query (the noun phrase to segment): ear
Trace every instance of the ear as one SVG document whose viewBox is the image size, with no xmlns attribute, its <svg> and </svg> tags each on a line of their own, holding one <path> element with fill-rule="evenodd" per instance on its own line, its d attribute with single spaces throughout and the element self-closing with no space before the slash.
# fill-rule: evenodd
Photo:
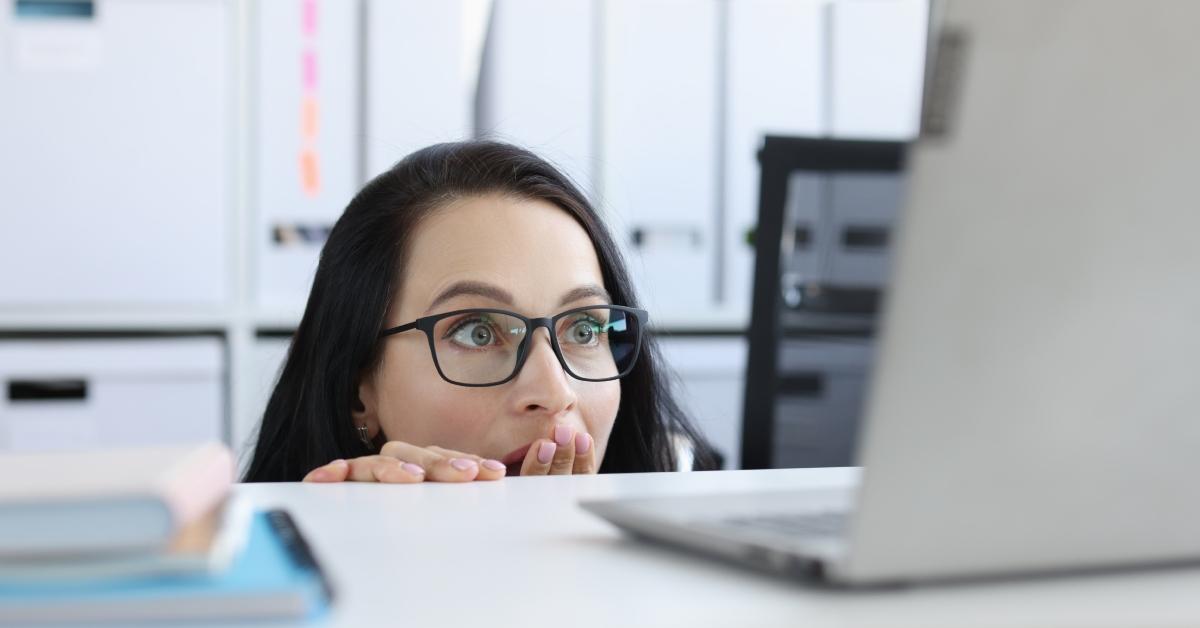
<svg viewBox="0 0 1200 628">
<path fill-rule="evenodd" d="M 380 431 L 378 416 L 378 400 L 372 374 L 364 371 L 360 374 L 356 397 L 352 402 L 352 417 L 355 428 L 362 425 L 366 425 L 373 440 L 379 435 Z"/>
</svg>

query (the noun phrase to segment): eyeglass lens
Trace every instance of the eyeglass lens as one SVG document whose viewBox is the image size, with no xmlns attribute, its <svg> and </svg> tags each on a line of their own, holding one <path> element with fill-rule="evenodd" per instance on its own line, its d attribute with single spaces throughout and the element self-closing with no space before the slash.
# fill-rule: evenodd
<svg viewBox="0 0 1200 628">
<path fill-rule="evenodd" d="M 437 361 L 446 378 L 462 384 L 489 384 L 505 380 L 514 372 L 522 343 L 529 333 L 524 321 L 507 314 L 489 311 L 466 313 L 442 319 L 434 326 L 433 343 Z M 598 380 L 615 378 L 624 373 L 636 356 L 640 331 L 636 316 L 620 310 L 599 306 L 595 308 L 561 315 L 555 319 L 555 335 L 567 370 L 577 378 Z"/>
</svg>

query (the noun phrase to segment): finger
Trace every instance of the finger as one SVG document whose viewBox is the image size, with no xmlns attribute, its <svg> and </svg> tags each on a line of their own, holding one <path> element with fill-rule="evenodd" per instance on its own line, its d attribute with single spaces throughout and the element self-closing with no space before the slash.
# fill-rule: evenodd
<svg viewBox="0 0 1200 628">
<path fill-rule="evenodd" d="M 435 446 L 419 448 L 415 455 L 421 456 L 429 480 L 440 482 L 469 482 L 479 478 L 482 469 L 476 457 Z M 491 474 L 483 479 L 495 479 Z"/>
<path fill-rule="evenodd" d="M 557 447 L 551 463 L 549 473 L 551 475 L 570 475 L 573 469 L 575 454 L 575 446 L 574 441 L 575 431 L 567 425 L 557 425 L 554 430 L 554 440 Z"/>
<path fill-rule="evenodd" d="M 439 454 L 445 457 L 453 458 L 457 457 L 471 459 L 477 462 L 482 462 L 483 458 L 477 455 L 467 453 L 449 449 L 434 445 L 432 445 L 425 448 L 425 449 Z"/>
<path fill-rule="evenodd" d="M 362 482 L 401 483 L 416 483 L 424 481 L 426 473 L 419 466 L 389 456 L 373 455 L 348 460 L 349 468 L 348 480 Z"/>
<path fill-rule="evenodd" d="M 324 465 L 316 468 L 311 471 L 303 478 L 302 482 L 315 482 L 319 483 L 332 482 L 341 482 L 345 480 L 349 469 L 349 465 L 345 459 L 338 459 Z"/>
<path fill-rule="evenodd" d="M 495 480 L 502 479 L 506 474 L 506 466 L 498 460 L 490 459 L 486 459 L 476 455 L 448 449 L 437 446 L 430 446 L 427 449 L 435 452 L 445 457 L 453 459 L 455 458 L 473 460 L 479 465 L 479 472 L 475 479 L 478 480 Z"/>
<path fill-rule="evenodd" d="M 557 446 L 553 441 L 546 439 L 539 439 L 532 444 L 525 457 L 522 465 L 520 475 L 544 475 L 548 474 Z"/>
<path fill-rule="evenodd" d="M 380 448 L 380 455 L 392 457 L 403 461 L 412 463 L 427 469 L 441 461 L 446 457 L 428 448 L 421 447 L 400 441 L 389 441 Z"/>
<path fill-rule="evenodd" d="M 596 473 L 594 440 L 588 432 L 581 431 L 575 435 L 575 459 L 572 474 L 592 474 Z"/>
<path fill-rule="evenodd" d="M 444 458 L 428 468 L 427 473 L 429 479 L 439 482 L 469 482 L 476 479 L 480 471 L 479 462 L 466 458 Z"/>
<path fill-rule="evenodd" d="M 481 457 L 463 453 L 441 447 L 421 447 L 401 441 L 388 441 L 379 450 L 380 455 L 388 455 L 406 461 L 415 463 L 425 469 L 425 479 L 431 482 L 471 482 L 476 479 L 494 480 L 504 477 L 504 464 L 498 470 L 495 465 L 481 466 Z"/>
</svg>

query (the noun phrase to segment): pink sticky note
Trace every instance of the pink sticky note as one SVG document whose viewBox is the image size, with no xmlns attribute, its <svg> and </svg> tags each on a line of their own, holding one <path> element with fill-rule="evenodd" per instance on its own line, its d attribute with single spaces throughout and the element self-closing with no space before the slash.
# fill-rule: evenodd
<svg viewBox="0 0 1200 628">
<path fill-rule="evenodd" d="M 305 35 L 310 36 L 315 36 L 317 29 L 318 19 L 317 4 L 317 0 L 303 0 L 302 7 L 302 28 Z"/>
<path fill-rule="evenodd" d="M 302 53 L 302 57 L 301 61 L 302 67 L 302 72 L 303 90 L 314 93 L 317 89 L 317 57 L 314 50 L 307 48 Z"/>
</svg>

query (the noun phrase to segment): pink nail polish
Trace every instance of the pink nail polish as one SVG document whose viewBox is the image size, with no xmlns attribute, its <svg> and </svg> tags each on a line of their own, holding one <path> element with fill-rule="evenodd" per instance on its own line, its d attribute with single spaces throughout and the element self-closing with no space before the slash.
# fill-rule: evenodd
<svg viewBox="0 0 1200 628">
<path fill-rule="evenodd" d="M 481 465 L 485 468 L 494 471 L 502 471 L 506 470 L 506 466 L 502 463 L 496 460 L 488 459 L 482 462 Z"/>
<path fill-rule="evenodd" d="M 557 425 L 554 430 L 554 441 L 559 446 L 565 446 L 570 443 L 571 435 L 571 429 L 564 425 Z"/>
<path fill-rule="evenodd" d="M 549 442 L 544 442 L 539 446 L 538 453 L 538 461 L 542 464 L 550 464 L 556 450 L 556 446 L 555 443 Z"/>
<path fill-rule="evenodd" d="M 591 444 L 591 438 L 587 433 L 581 432 L 575 436 L 575 449 L 577 454 L 585 454 L 589 451 Z"/>
<path fill-rule="evenodd" d="M 467 459 L 452 459 L 449 464 L 454 468 L 460 471 L 468 471 L 477 467 L 477 463 L 475 461 Z"/>
<path fill-rule="evenodd" d="M 422 467 L 413 463 L 405 463 L 402 465 L 402 469 L 411 474 L 417 476 L 424 475 L 425 471 Z"/>
</svg>

